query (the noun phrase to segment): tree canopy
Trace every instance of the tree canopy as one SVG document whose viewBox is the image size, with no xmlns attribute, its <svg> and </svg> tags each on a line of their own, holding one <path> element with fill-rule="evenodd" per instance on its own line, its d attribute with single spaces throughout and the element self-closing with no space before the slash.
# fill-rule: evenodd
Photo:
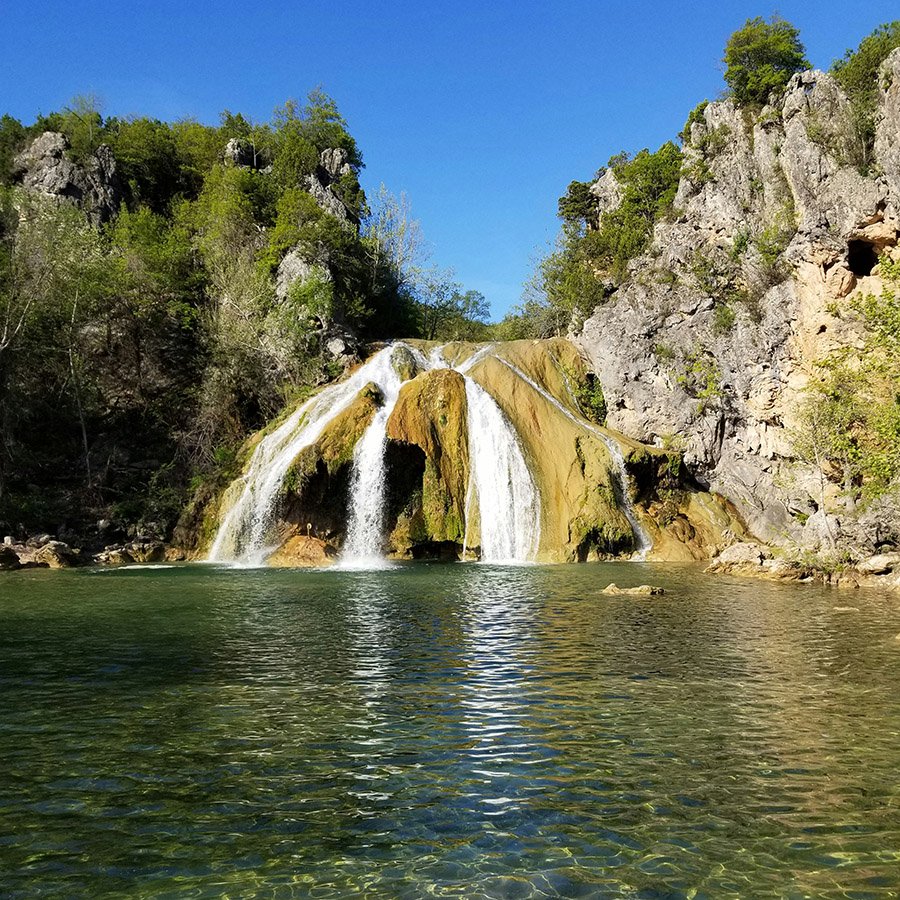
<svg viewBox="0 0 900 900">
<path fill-rule="evenodd" d="M 773 91 L 783 90 L 793 74 L 810 67 L 797 28 L 778 16 L 774 16 L 768 21 L 758 17 L 748 19 L 742 28 L 732 34 L 725 48 L 723 61 L 726 67 L 724 77 L 733 98 L 740 105 L 755 104 L 764 105 Z"/>
</svg>

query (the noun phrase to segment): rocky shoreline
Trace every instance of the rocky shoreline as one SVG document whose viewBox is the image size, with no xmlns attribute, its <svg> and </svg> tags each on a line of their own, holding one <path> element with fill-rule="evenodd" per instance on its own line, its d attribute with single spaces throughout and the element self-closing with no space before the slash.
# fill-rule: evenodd
<svg viewBox="0 0 900 900">
<path fill-rule="evenodd" d="M 768 580 L 807 584 L 811 583 L 850 588 L 870 587 L 900 589 L 900 552 L 881 553 L 856 561 L 834 561 L 822 556 L 791 558 L 785 555 L 777 555 L 768 547 L 752 542 L 739 542 L 723 550 L 705 569 L 705 573 L 761 578 Z"/>
<path fill-rule="evenodd" d="M 900 590 L 900 552 L 880 553 L 854 562 L 829 560 L 823 557 L 791 557 L 759 543 L 743 541 L 732 544 L 716 555 L 703 571 L 708 574 L 756 578 L 798 584 L 818 584 L 844 588 L 876 588 Z M 138 540 L 110 545 L 95 554 L 45 535 L 30 536 L 25 542 L 6 537 L 0 547 L 0 572 L 28 569 L 63 569 L 92 566 L 119 566 L 188 561 L 192 555 L 177 547 L 155 540 Z M 295 536 L 269 561 L 274 567 L 303 568 L 329 566 L 335 561 L 337 550 L 328 543 L 312 537 Z M 656 594 L 664 592 L 658 588 L 621 589 L 611 583 L 602 593 Z"/>
<path fill-rule="evenodd" d="M 61 569 L 95 565 L 114 566 L 183 561 L 188 557 L 180 548 L 169 546 L 158 540 L 133 540 L 129 542 L 108 545 L 98 552 L 93 553 L 85 549 L 74 547 L 47 534 L 30 536 L 26 541 L 17 541 L 11 536 L 5 537 L 0 549 L 0 571 L 12 571 L 38 568 Z"/>
</svg>

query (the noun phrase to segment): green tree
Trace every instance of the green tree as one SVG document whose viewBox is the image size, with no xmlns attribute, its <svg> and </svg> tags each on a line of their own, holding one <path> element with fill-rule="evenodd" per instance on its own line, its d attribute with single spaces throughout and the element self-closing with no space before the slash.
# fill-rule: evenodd
<svg viewBox="0 0 900 900">
<path fill-rule="evenodd" d="M 772 92 L 783 90 L 794 73 L 810 68 L 797 28 L 778 16 L 774 16 L 767 22 L 761 17 L 749 18 L 742 28 L 732 34 L 725 48 L 723 61 L 726 68 L 724 78 L 736 103 L 740 105 L 756 104 L 764 105 Z"/>
<path fill-rule="evenodd" d="M 95 151 L 103 139 L 102 101 L 94 94 L 76 95 L 63 110 L 60 129 L 68 136 L 71 154 L 75 159 L 83 160 Z"/>
<path fill-rule="evenodd" d="M 558 200 L 558 216 L 566 223 L 576 225 L 595 222 L 597 217 L 597 199 L 590 193 L 591 182 L 572 181 L 569 185 L 566 194 Z"/>
<path fill-rule="evenodd" d="M 12 181 L 13 160 L 25 145 L 27 133 L 25 128 L 17 119 L 5 114 L 0 119 L 0 186 L 9 185 Z"/>
<path fill-rule="evenodd" d="M 847 50 L 844 57 L 834 62 L 831 70 L 851 101 L 859 145 L 859 162 L 861 170 L 868 171 L 874 145 L 876 125 L 876 110 L 879 93 L 878 73 L 882 63 L 893 50 L 900 46 L 900 20 L 881 25 L 863 39 L 856 50 Z"/>
</svg>

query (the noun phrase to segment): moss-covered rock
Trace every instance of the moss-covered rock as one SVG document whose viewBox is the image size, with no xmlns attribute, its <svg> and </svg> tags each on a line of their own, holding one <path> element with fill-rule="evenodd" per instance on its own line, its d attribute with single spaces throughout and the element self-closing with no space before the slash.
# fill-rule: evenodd
<svg viewBox="0 0 900 900">
<path fill-rule="evenodd" d="M 387 434 L 390 442 L 418 447 L 425 456 L 420 488 L 397 519 L 389 542 L 397 554 L 411 553 L 414 545 L 425 542 L 462 543 L 465 535 L 465 501 L 469 475 L 467 424 L 467 407 L 464 378 L 457 372 L 447 369 L 439 369 L 420 374 L 401 389 L 398 401 L 387 423 Z"/>
</svg>

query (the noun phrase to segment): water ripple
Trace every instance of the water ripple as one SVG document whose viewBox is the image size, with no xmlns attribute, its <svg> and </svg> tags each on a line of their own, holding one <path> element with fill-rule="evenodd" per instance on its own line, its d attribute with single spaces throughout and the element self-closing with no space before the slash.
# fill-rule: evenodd
<svg viewBox="0 0 900 900">
<path fill-rule="evenodd" d="M 137 571 L 11 574 L 4 579 L 0 631 L 0 874 L 3 896 L 535 897 L 891 897 L 900 885 L 900 609 L 894 596 L 859 591 L 852 616 L 833 609 L 846 603 L 825 589 L 705 579 L 692 567 L 622 564 L 573 567 L 400 566 L 381 572 L 298 572 L 187 567 Z M 664 598 L 607 597 L 599 590 L 612 579 L 621 584 L 655 581 L 670 589 Z"/>
</svg>

